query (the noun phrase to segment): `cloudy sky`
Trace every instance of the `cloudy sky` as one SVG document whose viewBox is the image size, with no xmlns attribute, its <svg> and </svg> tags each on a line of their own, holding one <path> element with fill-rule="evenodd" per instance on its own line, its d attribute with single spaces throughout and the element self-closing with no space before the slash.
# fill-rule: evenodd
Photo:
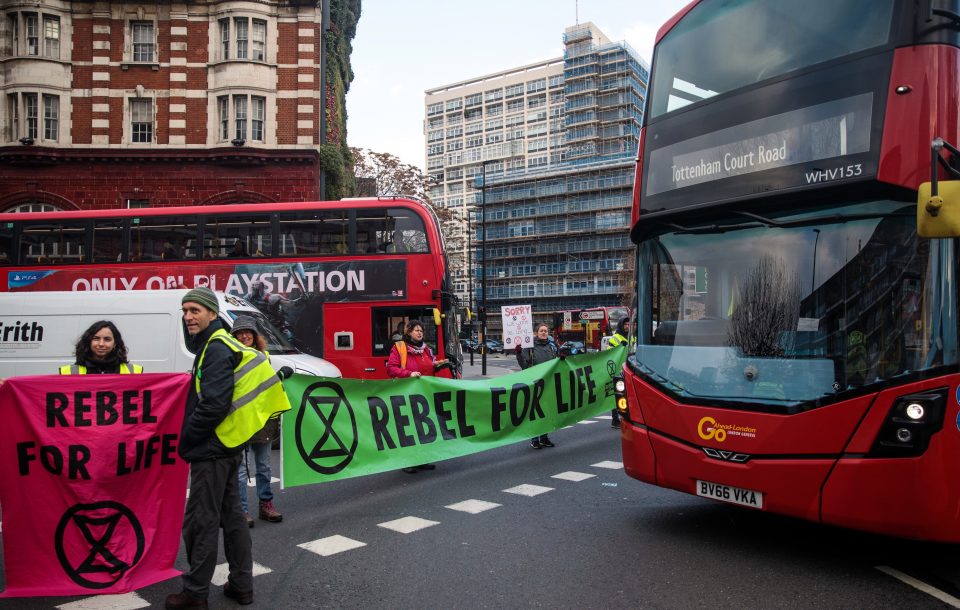
<svg viewBox="0 0 960 610">
<path fill-rule="evenodd" d="M 393 154 L 408 164 L 424 167 L 423 111 L 425 90 L 463 80 L 563 55 L 562 35 L 566 27 L 591 21 L 612 41 L 627 41 L 649 64 L 655 35 L 661 24 L 686 5 L 688 0 L 486 0 L 478 3 L 460 0 L 364 0 L 351 60 L 355 75 L 347 100 L 349 145 Z"/>
</svg>

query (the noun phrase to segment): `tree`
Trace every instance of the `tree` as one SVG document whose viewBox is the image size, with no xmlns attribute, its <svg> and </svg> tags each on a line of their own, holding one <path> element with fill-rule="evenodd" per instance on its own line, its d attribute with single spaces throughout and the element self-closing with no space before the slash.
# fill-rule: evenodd
<svg viewBox="0 0 960 610">
<path fill-rule="evenodd" d="M 782 355 L 783 349 L 779 341 L 781 333 L 796 330 L 799 316 L 800 290 L 800 280 L 791 274 L 783 261 L 767 255 L 760 258 L 755 267 L 747 271 L 737 292 L 736 307 L 731 318 L 730 344 L 740 348 L 744 356 L 776 357 Z"/>
<path fill-rule="evenodd" d="M 351 147 L 354 164 L 355 187 L 353 196 L 373 197 L 378 196 L 408 196 L 421 200 L 434 209 L 442 224 L 449 222 L 455 217 L 448 208 L 434 205 L 429 193 L 431 184 L 430 178 L 418 167 L 402 162 L 399 158 L 389 153 Z"/>
</svg>

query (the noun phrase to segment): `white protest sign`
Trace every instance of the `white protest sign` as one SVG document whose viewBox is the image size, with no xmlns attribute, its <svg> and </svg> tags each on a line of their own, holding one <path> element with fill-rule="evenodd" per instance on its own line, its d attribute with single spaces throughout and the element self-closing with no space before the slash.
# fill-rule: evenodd
<svg viewBox="0 0 960 610">
<path fill-rule="evenodd" d="M 516 306 L 501 306 L 504 340 L 504 350 L 512 350 L 518 345 L 525 347 L 532 347 L 533 343 L 532 310 L 531 305 L 520 305 Z"/>
</svg>

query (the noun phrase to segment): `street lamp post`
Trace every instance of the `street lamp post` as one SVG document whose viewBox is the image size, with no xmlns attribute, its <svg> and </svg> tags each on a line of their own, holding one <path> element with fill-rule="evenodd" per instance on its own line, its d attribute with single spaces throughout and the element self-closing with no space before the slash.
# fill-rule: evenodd
<svg viewBox="0 0 960 610">
<path fill-rule="evenodd" d="M 468 300 L 468 304 L 471 315 L 475 315 L 476 311 L 474 307 L 474 289 L 473 266 L 472 235 L 472 211 L 467 208 L 467 226 L 468 248 L 468 289 L 469 293 Z M 471 318 L 469 321 L 470 340 L 473 340 L 473 321 Z M 474 366 L 474 350 L 470 349 L 470 365 Z"/>
<path fill-rule="evenodd" d="M 480 335 L 482 376 L 486 376 L 487 372 L 487 348 L 486 344 L 487 324 L 486 297 L 486 233 L 485 210 L 485 179 L 486 161 L 482 161 L 482 166 L 480 186 L 481 194 L 481 268 L 482 272 L 481 279 L 481 290 L 480 319 L 481 331 Z"/>
</svg>

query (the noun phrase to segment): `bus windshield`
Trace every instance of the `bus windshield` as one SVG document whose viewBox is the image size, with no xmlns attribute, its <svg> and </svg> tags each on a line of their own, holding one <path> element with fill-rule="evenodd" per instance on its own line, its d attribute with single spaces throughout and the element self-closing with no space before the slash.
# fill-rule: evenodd
<svg viewBox="0 0 960 610">
<path fill-rule="evenodd" d="M 703 0 L 661 40 L 656 50 L 649 108 L 650 119 L 708 98 L 802 68 L 885 44 L 890 37 L 894 0 L 859 0 L 844 2 L 829 0 L 808 0 L 804 2 L 789 0 Z"/>
<path fill-rule="evenodd" d="M 957 363 L 957 294 L 947 289 L 954 246 L 952 240 L 919 240 L 915 230 L 915 205 L 883 200 L 836 205 L 827 210 L 775 215 L 733 214 L 724 221 L 679 230 L 674 226 L 639 243 L 638 344 L 630 363 L 657 385 L 677 396 L 728 401 L 795 405 L 828 399 L 848 390 L 883 387 L 889 380 Z"/>
</svg>

